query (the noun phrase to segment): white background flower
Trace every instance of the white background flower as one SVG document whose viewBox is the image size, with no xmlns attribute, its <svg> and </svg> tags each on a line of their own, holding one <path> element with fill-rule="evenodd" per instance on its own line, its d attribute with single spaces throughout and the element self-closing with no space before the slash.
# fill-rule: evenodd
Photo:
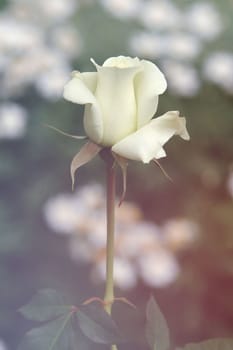
<svg viewBox="0 0 233 350">
<path fill-rule="evenodd" d="M 156 287 L 163 287 L 175 281 L 180 271 L 179 265 L 176 260 L 172 254 L 165 250 L 157 250 L 156 252 L 152 252 L 144 255 L 138 258 L 138 262 L 141 276 L 145 283 L 151 286 Z"/>
<path fill-rule="evenodd" d="M 191 5 L 188 9 L 186 13 L 186 26 L 192 31 L 204 39 L 211 40 L 215 39 L 222 31 L 222 24 L 220 16 L 217 10 L 214 5 L 210 2 L 198 2 Z"/>
<path fill-rule="evenodd" d="M 107 10 L 112 14 L 117 17 L 123 18 L 127 18 L 132 17 L 138 14 L 141 8 L 142 1 L 140 0 L 100 0 L 101 3 L 104 7 Z"/>
<path fill-rule="evenodd" d="M 198 229 L 195 223 L 185 218 L 172 218 L 159 226 L 154 223 L 145 220 L 139 207 L 132 203 L 124 201 L 121 206 L 116 208 L 115 253 L 116 262 L 115 273 L 115 282 L 118 287 L 126 290 L 135 287 L 139 279 L 143 280 L 146 285 L 161 288 L 173 283 L 177 278 L 180 272 L 180 268 L 176 256 L 181 251 L 187 250 L 197 239 Z M 59 194 L 49 199 L 44 207 L 44 217 L 48 225 L 54 233 L 63 234 L 67 237 L 70 256 L 76 263 L 92 263 L 91 277 L 94 282 L 99 283 L 105 281 L 106 247 L 106 240 L 105 193 L 103 187 L 97 184 L 90 184 L 82 187 L 76 192 L 72 194 Z"/>
<path fill-rule="evenodd" d="M 131 38 L 129 43 L 130 47 L 131 50 L 133 54 L 144 57 L 153 59 L 162 55 L 166 52 L 166 42 L 164 41 L 164 37 L 161 35 L 143 31 L 140 32 L 136 32 Z"/>
<path fill-rule="evenodd" d="M 114 259 L 114 282 L 117 286 L 123 290 L 132 289 L 130 288 L 136 287 L 135 286 L 137 282 L 137 275 L 136 270 L 134 267 L 128 260 L 120 258 L 119 259 L 118 257 Z M 97 263 L 92 272 L 92 279 L 94 280 L 105 281 L 106 277 L 106 267 L 105 260 L 103 260 L 99 263 Z"/>
<path fill-rule="evenodd" d="M 139 14 L 139 18 L 146 27 L 153 28 L 163 29 L 170 28 L 175 28 L 179 27 L 181 22 L 180 19 L 181 14 L 179 10 L 173 2 L 165 0 L 161 1 L 149 1 L 145 3 L 142 9 Z"/>
<path fill-rule="evenodd" d="M 225 90 L 230 93 L 233 93 L 233 53 L 224 51 L 217 51 L 219 52 L 215 52 L 206 59 L 203 66 L 203 72 L 205 77 L 210 81 L 220 86 Z"/>
<path fill-rule="evenodd" d="M 0 106 L 0 139 L 15 139 L 23 137 L 26 131 L 27 122 L 28 116 L 27 111 L 21 106 L 15 103 L 5 103 L 1 105 Z"/>
<path fill-rule="evenodd" d="M 197 70 L 191 65 L 186 63 L 179 63 L 179 62 L 167 59 L 162 64 L 165 73 L 168 80 L 169 85 L 170 89 L 174 94 L 189 97 L 196 95 L 199 90 L 201 83 Z"/>
<path fill-rule="evenodd" d="M 44 208 L 44 213 L 46 221 L 53 230 L 58 233 L 70 233 L 74 231 L 77 227 L 77 222 L 81 219 L 85 209 L 81 203 L 77 203 L 74 197 L 68 194 L 59 194 L 47 202 Z"/>
<path fill-rule="evenodd" d="M 2 342 L 4 341 L 0 339 L 0 350 L 7 350 L 7 348 L 4 342 Z"/>
<path fill-rule="evenodd" d="M 163 39 L 165 43 L 166 47 L 166 51 L 165 52 L 166 56 L 182 60 L 190 60 L 195 58 L 200 54 L 201 50 L 201 43 L 199 39 L 195 36 L 190 34 L 180 33 L 173 33 L 173 34 L 165 36 Z"/>
<path fill-rule="evenodd" d="M 221 40 L 221 35 L 227 36 L 227 18 L 222 10 L 223 8 L 212 2 L 208 1 L 197 1 L 181 5 L 177 1 L 169 0 L 163 1 L 148 1 L 144 2 L 141 10 L 137 16 L 138 21 L 143 24 L 144 28 L 140 31 L 134 32 L 129 39 L 129 44 L 130 52 L 139 56 L 157 60 L 162 66 L 164 60 L 172 59 L 177 63 L 170 66 L 168 73 L 164 70 L 165 76 L 168 75 L 168 90 L 174 95 L 190 98 L 194 96 L 200 91 L 202 81 L 198 77 L 199 73 L 204 78 L 211 80 L 205 73 L 208 69 L 208 57 L 206 61 L 206 50 L 211 56 L 212 47 L 210 43 L 218 44 L 217 40 Z M 229 76 L 225 83 L 219 84 L 223 89 L 232 94 L 232 82 L 229 82 Z M 188 64 L 189 66 L 182 70 L 177 75 L 177 64 L 182 66 Z M 200 69 L 200 62 L 204 62 L 204 75 Z"/>
<path fill-rule="evenodd" d="M 67 79 L 63 77 L 65 70 L 68 78 L 68 73 L 72 70 L 70 61 L 79 56 L 82 51 L 82 47 L 80 34 L 75 26 L 70 23 L 70 17 L 74 15 L 78 8 L 78 2 L 73 0 L 32 1 L 33 0 L 13 0 L 0 12 L 0 58 L 1 86 L 0 97 L 9 98 L 21 96 L 25 93 L 27 87 L 32 85 L 36 86 L 37 92 L 46 99 L 53 101 L 61 97 L 62 87 Z M 56 71 L 56 76 L 51 74 Z"/>
</svg>

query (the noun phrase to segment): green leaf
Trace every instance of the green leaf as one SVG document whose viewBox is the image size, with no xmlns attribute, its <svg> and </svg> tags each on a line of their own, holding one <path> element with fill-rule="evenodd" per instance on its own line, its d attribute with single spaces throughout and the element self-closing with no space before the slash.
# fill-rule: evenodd
<svg viewBox="0 0 233 350">
<path fill-rule="evenodd" d="M 33 329 L 26 334 L 21 343 L 18 350 L 74 350 L 74 335 L 71 322 L 72 313 L 69 314 L 60 318 L 50 322 L 40 327 Z"/>
<path fill-rule="evenodd" d="M 183 349 L 180 350 L 232 350 L 233 348 L 233 339 L 225 338 L 219 338 L 217 339 L 212 339 L 204 341 L 199 343 L 193 344 L 189 344 L 185 345 Z"/>
<path fill-rule="evenodd" d="M 70 305 L 65 305 L 64 298 L 61 294 L 54 290 L 50 289 L 44 289 L 39 291 L 34 295 L 29 303 L 19 309 L 20 313 L 26 318 L 35 321 L 41 321 L 39 322 L 47 321 L 60 316 L 70 311 L 71 307 Z"/>
<path fill-rule="evenodd" d="M 102 344 L 108 344 L 110 345 L 115 344 L 122 343 L 123 340 L 119 330 L 116 324 L 106 311 L 100 306 L 96 306 L 92 304 L 84 306 L 81 306 L 76 314 L 77 316 L 78 322 L 81 329 L 85 336 L 86 336 L 94 342 Z"/>
<path fill-rule="evenodd" d="M 169 331 L 167 323 L 161 311 L 154 298 L 152 296 L 147 303 L 146 314 L 147 318 L 146 329 L 146 338 L 152 350 L 168 350 L 170 345 Z"/>
</svg>

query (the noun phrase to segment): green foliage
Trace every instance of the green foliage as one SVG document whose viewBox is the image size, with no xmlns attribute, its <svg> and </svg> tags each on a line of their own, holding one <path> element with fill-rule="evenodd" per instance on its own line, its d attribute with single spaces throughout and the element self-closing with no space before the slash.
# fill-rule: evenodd
<svg viewBox="0 0 233 350">
<path fill-rule="evenodd" d="M 50 322 L 40 327 L 33 329 L 26 334 L 21 343 L 18 350 L 74 350 L 75 348 L 74 335 L 73 331 L 71 327 L 71 320 L 72 314 L 70 313 L 67 315 L 63 316 L 60 318 Z"/>
<path fill-rule="evenodd" d="M 56 317 L 61 316 L 71 310 L 71 305 L 65 305 L 64 297 L 56 291 L 51 289 L 45 289 L 38 291 L 38 293 L 33 297 L 29 303 L 19 309 L 20 313 L 22 313 L 25 318 L 32 320 L 41 322 L 50 320 Z"/>
<path fill-rule="evenodd" d="M 146 313 L 147 318 L 146 329 L 146 336 L 148 343 L 150 346 L 152 350 L 168 350 L 170 345 L 169 332 L 168 326 L 164 316 L 161 311 L 158 305 L 153 297 L 151 297 L 148 302 L 147 304 Z"/>
<path fill-rule="evenodd" d="M 76 350 L 78 345 L 82 344 L 82 349 L 88 349 L 88 339 L 95 343 L 104 345 L 121 344 L 126 342 L 112 317 L 104 310 L 102 305 L 90 303 L 77 307 L 70 305 L 64 305 L 64 297 L 54 290 L 50 289 L 45 289 L 40 291 L 33 297 L 29 303 L 21 308 L 20 312 L 27 318 L 34 321 L 46 321 L 42 325 L 27 332 L 19 346 L 18 350 Z M 146 312 L 146 327 L 145 329 L 146 337 L 151 350 L 170 350 L 170 339 L 168 326 L 164 316 L 154 298 L 152 296 L 147 303 Z M 233 339 L 212 339 L 195 344 L 188 344 L 181 348 L 176 348 L 176 350 L 232 350 L 233 346 Z M 135 332 L 135 339 L 138 337 Z"/>
<path fill-rule="evenodd" d="M 114 321 L 104 310 L 102 306 L 97 306 L 92 304 L 82 305 L 79 307 L 64 304 L 64 297 L 54 290 L 50 289 L 45 289 L 38 292 L 27 305 L 23 306 L 19 311 L 28 319 L 35 321 L 48 321 L 41 326 L 33 329 L 28 332 L 23 339 L 18 349 L 19 350 L 72 350 L 76 349 L 76 344 L 79 342 L 78 335 L 83 339 L 82 334 L 78 330 L 79 326 L 84 335 L 95 343 L 106 344 L 117 344 L 123 341 L 118 329 Z"/>
<path fill-rule="evenodd" d="M 103 305 L 90 303 L 78 307 L 70 305 L 64 305 L 64 297 L 56 291 L 51 289 L 43 289 L 36 294 L 27 305 L 23 306 L 19 311 L 27 318 L 34 321 L 48 321 L 40 326 L 27 332 L 19 346 L 18 350 L 76 350 L 78 345 L 81 343 L 82 347 L 86 348 L 83 341 L 83 335 L 95 343 L 104 345 L 121 344 L 126 342 L 112 317 L 103 309 Z M 168 326 L 166 320 L 154 298 L 150 297 L 146 307 L 146 326 L 145 331 L 147 340 L 151 350 L 170 350 L 170 339 Z M 232 350 L 233 346 L 233 339 L 211 339 L 195 344 L 188 344 L 181 348 L 176 348 L 176 350 Z M 135 339 L 137 338 L 135 333 Z"/>
<path fill-rule="evenodd" d="M 168 326 L 166 320 L 154 298 L 152 297 L 148 300 L 146 312 L 147 317 L 146 330 L 146 337 L 151 349 L 154 350 L 167 350 L 171 349 L 170 346 L 170 342 L 169 331 Z M 219 338 L 217 339 L 210 339 L 199 343 L 193 344 L 188 344 L 181 348 L 176 348 L 176 350 L 233 350 L 233 339 L 223 339 Z"/>
<path fill-rule="evenodd" d="M 115 323 L 111 317 L 105 312 L 101 306 L 98 306 L 91 304 L 79 308 L 77 315 L 79 325 L 84 334 L 94 342 L 104 344 L 117 344 L 123 340 L 119 331 Z"/>
</svg>

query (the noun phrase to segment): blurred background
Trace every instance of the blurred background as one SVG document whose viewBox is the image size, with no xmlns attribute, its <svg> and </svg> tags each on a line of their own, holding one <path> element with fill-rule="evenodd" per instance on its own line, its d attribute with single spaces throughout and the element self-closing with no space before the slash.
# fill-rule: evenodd
<svg viewBox="0 0 233 350">
<path fill-rule="evenodd" d="M 102 296 L 104 287 L 105 236 L 104 195 L 104 172 L 102 159 L 96 159 L 79 171 L 75 193 L 71 192 L 69 165 L 72 158 L 84 142 L 67 138 L 45 127 L 44 122 L 73 134 L 82 135 L 82 107 L 63 100 L 62 89 L 72 70 L 94 71 L 90 56 L 100 64 L 110 56 L 127 55 L 152 60 L 161 68 L 168 80 L 168 90 L 160 99 L 158 115 L 170 110 L 179 110 L 186 118 L 192 141 L 186 142 L 174 137 L 166 147 L 168 157 L 160 162 L 174 182 L 169 181 L 155 165 L 143 166 L 132 161 L 129 166 L 126 201 L 117 212 L 116 255 L 116 294 L 127 298 L 137 304 L 142 315 L 139 323 L 145 322 L 142 313 L 149 295 L 153 293 L 167 319 L 175 346 L 212 337 L 233 337 L 233 100 L 233 0 L 212 1 L 163 0 L 0 0 L 0 261 L 0 350 L 15 349 L 24 332 L 32 326 L 17 313 L 17 309 L 28 301 L 38 289 L 50 287 L 61 291 L 77 304 L 91 296 Z M 87 349 L 97 349 L 94 344 L 88 344 Z"/>
</svg>

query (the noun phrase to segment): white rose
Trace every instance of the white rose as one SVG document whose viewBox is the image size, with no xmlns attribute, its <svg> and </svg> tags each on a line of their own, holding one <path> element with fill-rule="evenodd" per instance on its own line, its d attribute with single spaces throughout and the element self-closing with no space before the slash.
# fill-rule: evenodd
<svg viewBox="0 0 233 350">
<path fill-rule="evenodd" d="M 189 136 L 185 124 L 185 118 L 179 117 L 179 113 L 175 111 L 168 112 L 162 116 L 152 119 L 157 109 L 158 101 L 158 96 L 166 90 L 167 84 L 163 74 L 156 65 L 151 62 L 134 58 L 120 56 L 107 59 L 101 67 L 92 60 L 98 72 L 89 72 L 83 73 L 75 72 L 72 79 L 64 86 L 64 98 L 72 102 L 85 105 L 84 120 L 84 127 L 87 135 L 92 142 L 103 147 L 110 147 L 114 153 L 128 159 L 141 161 L 145 163 L 149 162 L 154 158 L 158 159 L 166 155 L 163 146 L 173 135 L 180 135 L 183 139 L 188 140 Z"/>
</svg>

